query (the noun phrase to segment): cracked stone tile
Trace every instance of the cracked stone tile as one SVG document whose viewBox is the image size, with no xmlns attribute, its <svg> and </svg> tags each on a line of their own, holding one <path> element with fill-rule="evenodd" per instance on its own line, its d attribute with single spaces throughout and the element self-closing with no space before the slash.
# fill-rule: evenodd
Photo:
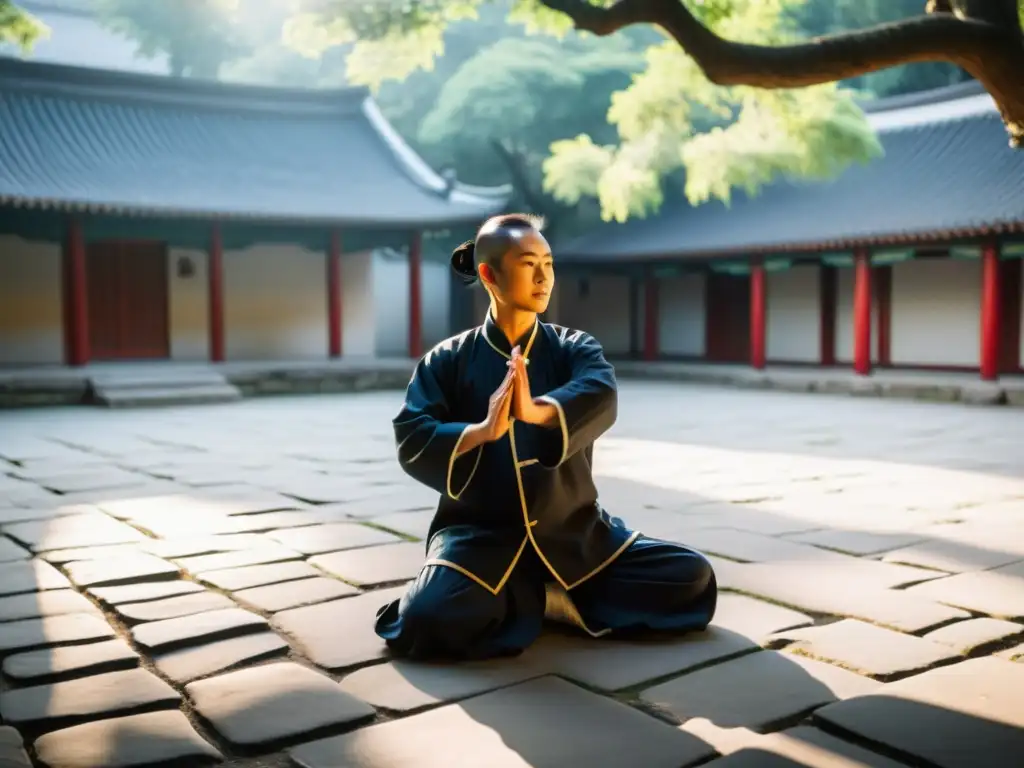
<svg viewBox="0 0 1024 768">
<path fill-rule="evenodd" d="M 24 748 L 22 737 L 16 729 L 8 726 L 0 726 L 0 768 L 32 768 L 32 764 Z"/>
<path fill-rule="evenodd" d="M 647 681 L 661 678 L 758 648 L 754 641 L 736 632 L 713 625 L 707 631 L 690 633 L 680 636 L 642 642 L 621 641 L 605 637 L 595 641 L 573 635 L 553 634 L 544 635 L 534 646 L 539 663 L 551 672 L 600 690 L 615 691 L 633 687 Z"/>
<path fill-rule="evenodd" d="M 371 547 L 363 549 L 342 551 L 314 557 L 309 560 L 310 564 L 355 585 L 365 587 L 415 578 L 426 559 L 423 544 L 409 542 Z"/>
<path fill-rule="evenodd" d="M 979 658 L 931 670 L 910 678 L 886 685 L 873 694 L 829 705 L 815 712 L 816 718 L 841 729 L 942 768 L 1006 768 L 1008 755 L 1020 755 L 1024 749 L 1024 667 L 996 658 Z"/>
<path fill-rule="evenodd" d="M 71 613 L 99 613 L 94 605 L 82 595 L 70 589 L 62 589 L 36 593 L 26 593 L 0 598 L 0 622 L 5 622 Z"/>
<path fill-rule="evenodd" d="M 52 684 L 22 688 L 0 692 L 0 713 L 6 723 L 23 726 L 42 726 L 67 718 L 127 714 L 142 707 L 161 704 L 176 705 L 180 699 L 179 694 L 167 684 L 146 670 L 137 668 L 128 670 L 111 672 Z"/>
<path fill-rule="evenodd" d="M 414 765 L 418 768 L 438 768 L 461 764 L 494 768 L 521 768 L 526 765 L 539 766 L 585 765 L 589 768 L 680 768 L 694 764 L 714 754 L 708 745 L 691 735 L 614 700 L 586 691 L 562 679 L 544 677 L 402 719 L 365 728 L 349 734 L 311 742 L 289 750 L 290 757 L 303 768 L 336 768 L 357 759 L 361 768 Z"/>
<path fill-rule="evenodd" d="M 998 544 L 983 545 L 979 543 L 940 538 L 934 538 L 919 544 L 889 552 L 882 557 L 887 562 L 905 564 L 954 573 L 980 571 L 1009 564 L 1021 560 L 1021 553 L 1001 551 Z"/>
<path fill-rule="evenodd" d="M 280 545 L 273 544 L 256 549 L 243 550 L 185 558 L 179 558 L 174 561 L 190 573 L 200 574 L 212 571 L 218 571 L 252 565 L 258 565 L 291 560 L 300 560 L 303 556 L 299 553 Z"/>
<path fill-rule="evenodd" d="M 111 671 L 138 666 L 139 655 L 121 639 L 105 641 L 81 645 L 63 646 L 16 654 L 5 658 L 3 662 L 3 672 L 10 678 L 23 683 L 75 673 Z"/>
<path fill-rule="evenodd" d="M 39 592 L 71 587 L 70 581 L 53 566 L 40 560 L 31 560 L 0 564 L 0 596 Z"/>
<path fill-rule="evenodd" d="M 1016 662 L 1024 662 L 1024 644 L 1023 644 L 997 652 L 995 655 L 1001 658 Z"/>
<path fill-rule="evenodd" d="M 695 718 L 707 718 L 720 727 L 761 729 L 796 716 L 837 700 L 864 694 L 878 688 L 880 683 L 832 665 L 806 658 L 769 651 L 761 651 L 703 668 L 645 690 L 641 693 L 642 700 L 670 712 L 682 722 Z"/>
<path fill-rule="evenodd" d="M 438 502 L 438 493 L 416 483 L 407 483 L 397 490 L 390 493 L 381 493 L 378 487 L 368 486 L 360 498 L 338 504 L 332 506 L 353 518 L 364 519 L 397 512 L 410 512 L 428 509 L 435 510 Z"/>
<path fill-rule="evenodd" d="M 232 593 L 235 600 L 264 612 L 275 613 L 284 610 L 360 594 L 360 590 L 340 580 L 327 577 L 315 577 L 306 579 L 252 588 Z"/>
<path fill-rule="evenodd" d="M 813 567 L 808 563 L 765 563 L 740 565 L 728 568 L 728 584 L 729 588 L 808 611 L 857 618 L 906 632 L 922 631 L 955 619 L 969 619 L 969 614 L 962 610 L 937 603 L 922 596 L 887 589 L 881 586 L 890 577 L 885 564 L 872 561 L 854 561 L 857 565 L 844 564 L 840 567 Z M 871 566 L 879 566 L 884 570 L 876 571 Z"/>
<path fill-rule="evenodd" d="M 522 655 L 514 658 L 452 664 L 431 664 L 400 660 L 369 666 L 353 672 L 341 680 L 341 688 L 375 707 L 402 712 L 438 704 L 464 699 L 546 674 L 543 665 L 537 663 L 536 654 L 527 649 Z"/>
<path fill-rule="evenodd" d="M 233 591 L 306 578 L 322 576 L 323 572 L 302 561 L 287 561 L 262 565 L 249 566 L 204 572 L 197 575 L 198 579 L 219 589 Z"/>
<path fill-rule="evenodd" d="M 199 735 L 182 712 L 171 710 L 108 719 L 74 726 L 49 733 L 36 740 L 34 747 L 39 758 L 45 765 L 63 768 L 135 768 L 139 766 L 181 762 L 191 766 L 198 766 L 221 760 L 222 755 Z"/>
<path fill-rule="evenodd" d="M 246 663 L 259 661 L 281 655 L 289 649 L 287 642 L 274 632 L 264 631 L 173 651 L 156 657 L 153 661 L 160 673 L 180 684 L 186 683 Z"/>
<path fill-rule="evenodd" d="M 40 648 L 68 643 L 110 638 L 114 636 L 114 631 L 103 619 L 94 614 L 74 613 L 8 622 L 0 624 L 0 655 L 16 651 Z"/>
<path fill-rule="evenodd" d="M 234 608 L 236 604 L 226 596 L 213 592 L 205 591 L 171 597 L 159 600 L 118 605 L 115 610 L 125 620 L 132 623 L 160 621 L 194 615 L 210 611 Z"/>
<path fill-rule="evenodd" d="M 739 561 L 752 562 L 787 561 L 791 562 L 806 561 L 845 561 L 849 557 L 832 551 L 794 542 L 789 540 L 728 528 L 695 528 L 687 533 L 685 537 L 687 545 L 702 551 Z"/>
<path fill-rule="evenodd" d="M 149 541 L 142 545 L 151 554 L 167 559 L 174 559 L 259 548 L 274 543 L 261 534 L 244 533 L 240 534 L 214 534 L 202 536 L 191 536 L 182 538 L 160 539 Z"/>
<path fill-rule="evenodd" d="M 705 764 L 717 768 L 906 768 L 905 764 L 899 763 L 809 726 L 801 726 L 765 736 L 746 729 L 715 729 L 704 720 L 698 727 L 696 721 L 689 721 L 683 729 L 706 741 L 725 756 Z"/>
<path fill-rule="evenodd" d="M 435 512 L 433 508 L 414 511 L 407 511 L 378 516 L 367 519 L 366 522 L 374 524 L 395 532 L 420 540 L 426 540 Z"/>
<path fill-rule="evenodd" d="M 127 603 L 144 602 L 182 595 L 191 594 L 205 591 L 203 586 L 194 582 L 179 580 L 167 580 L 117 586 L 101 587 L 89 587 L 87 592 L 105 604 L 111 606 L 115 606 Z"/>
<path fill-rule="evenodd" d="M 77 561 L 92 561 L 119 558 L 145 556 L 149 554 L 142 548 L 143 544 L 141 542 L 137 544 L 121 544 L 45 551 L 39 554 L 39 558 L 55 565 L 60 565 Z"/>
<path fill-rule="evenodd" d="M 307 555 L 314 555 L 337 551 L 398 542 L 398 537 L 380 530 L 356 523 L 335 523 L 329 524 L 271 531 L 266 536 L 280 542 L 284 546 Z"/>
<path fill-rule="evenodd" d="M 5 527 L 4 532 L 8 535 L 36 552 L 139 542 L 145 538 L 140 532 L 125 524 L 101 514 L 83 514 L 58 517 L 51 519 L 12 524 Z"/>
<path fill-rule="evenodd" d="M 132 523 L 149 532 L 155 537 L 163 539 L 177 539 L 200 535 L 253 533 L 253 523 L 245 519 L 250 516 L 229 516 L 188 510 L 174 512 L 142 514 L 131 518 Z M 260 527 L 257 523 L 256 530 Z"/>
<path fill-rule="evenodd" d="M 996 617 L 1012 619 L 1024 617 L 1024 580 L 1020 576 L 998 570 L 994 571 L 962 573 L 909 588 L 906 592 L 920 597 Z"/>
<path fill-rule="evenodd" d="M 879 532 L 828 528 L 823 530 L 806 532 L 787 536 L 789 540 L 833 550 L 855 556 L 865 556 L 878 554 L 915 545 L 927 537 L 909 532 Z"/>
<path fill-rule="evenodd" d="M 65 565 L 65 571 L 73 583 L 82 588 L 114 585 L 141 580 L 178 577 L 180 572 L 178 567 L 166 561 L 151 555 L 140 555 L 132 557 L 72 562 Z"/>
<path fill-rule="evenodd" d="M 196 709 L 226 740 L 235 745 L 257 745 L 298 736 L 328 726 L 350 725 L 371 719 L 376 715 L 373 708 L 346 692 L 335 682 L 325 675 L 293 662 L 278 662 L 227 673 L 188 684 L 185 689 Z"/>
<path fill-rule="evenodd" d="M 917 672 L 933 665 L 958 658 L 959 654 L 949 646 L 851 619 L 845 619 L 838 622 L 822 626 L 785 631 L 776 635 L 776 639 L 795 641 L 786 647 L 787 652 L 799 653 L 816 659 L 833 663 L 861 674 L 884 678 Z"/>
<path fill-rule="evenodd" d="M 131 635 L 140 646 L 151 651 L 168 649 L 174 646 L 189 644 L 193 645 L 201 642 L 228 636 L 235 636 L 255 631 L 266 626 L 266 620 L 256 614 L 237 608 L 205 612 L 201 614 L 141 624 L 131 629 Z"/>
<path fill-rule="evenodd" d="M 780 631 L 813 624 L 813 618 L 796 611 L 743 595 L 728 593 L 720 593 L 718 600 L 713 625 L 725 628 L 758 642 L 766 636 Z"/>
<path fill-rule="evenodd" d="M 326 669 L 341 669 L 386 657 L 387 652 L 384 642 L 374 631 L 374 622 L 378 611 L 382 606 L 404 594 L 406 588 L 402 586 L 372 592 L 354 597 L 279 612 L 272 618 L 271 625 L 290 638 L 295 649 L 315 664 Z"/>
<path fill-rule="evenodd" d="M 6 562 L 26 560 L 30 559 L 32 556 L 30 552 L 13 541 L 3 536 L 0 536 L 0 563 Z"/>
<path fill-rule="evenodd" d="M 938 629 L 924 635 L 924 639 L 948 645 L 965 654 L 985 645 L 1006 641 L 1017 636 L 1024 635 L 1024 625 L 992 618 L 978 618 L 955 623 Z"/>
</svg>

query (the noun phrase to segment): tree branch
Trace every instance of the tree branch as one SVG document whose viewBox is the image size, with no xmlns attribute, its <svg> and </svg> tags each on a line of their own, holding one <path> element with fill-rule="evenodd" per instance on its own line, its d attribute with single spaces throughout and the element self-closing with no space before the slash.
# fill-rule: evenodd
<svg viewBox="0 0 1024 768">
<path fill-rule="evenodd" d="M 771 89 L 796 88 L 851 78 L 907 63 L 944 61 L 956 64 L 978 79 L 997 102 L 1015 147 L 1024 143 L 1024 50 L 1024 39 L 1018 22 L 1009 26 L 987 22 L 989 18 L 1000 18 L 1009 0 L 957 0 L 933 3 L 936 13 L 784 46 L 751 45 L 723 39 L 701 23 L 681 0 L 621 0 L 604 9 L 584 0 L 540 0 L 547 7 L 568 14 L 578 29 L 605 36 L 632 24 L 646 23 L 660 26 L 690 55 L 711 81 L 720 85 L 741 85 Z M 976 13 L 986 20 L 961 17 L 964 13 Z M 942 12 L 951 7 L 954 13 Z"/>
</svg>

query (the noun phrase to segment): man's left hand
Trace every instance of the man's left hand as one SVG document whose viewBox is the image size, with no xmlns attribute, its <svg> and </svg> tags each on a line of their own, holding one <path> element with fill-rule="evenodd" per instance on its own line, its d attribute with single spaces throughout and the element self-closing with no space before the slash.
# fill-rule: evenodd
<svg viewBox="0 0 1024 768">
<path fill-rule="evenodd" d="M 508 364 L 514 371 L 514 390 L 512 398 L 511 413 L 514 419 L 530 424 L 545 426 L 558 416 L 552 413 L 553 407 L 547 404 L 535 402 L 531 394 L 525 357 L 521 353 L 520 348 L 516 347 L 512 352 L 512 356 Z"/>
</svg>

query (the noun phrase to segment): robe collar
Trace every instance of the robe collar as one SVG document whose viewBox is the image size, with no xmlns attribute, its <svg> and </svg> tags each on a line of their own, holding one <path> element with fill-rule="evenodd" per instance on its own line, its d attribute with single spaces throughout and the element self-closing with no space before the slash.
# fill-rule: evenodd
<svg viewBox="0 0 1024 768">
<path fill-rule="evenodd" d="M 514 346 L 520 346 L 523 356 L 528 360 L 530 352 L 536 338 L 540 324 L 539 318 L 535 319 L 534 325 L 517 340 L 516 344 L 510 344 L 503 331 L 498 327 L 488 310 L 483 326 L 483 335 L 489 346 L 493 348 L 496 352 L 507 359 L 511 359 L 511 352 Z"/>
</svg>

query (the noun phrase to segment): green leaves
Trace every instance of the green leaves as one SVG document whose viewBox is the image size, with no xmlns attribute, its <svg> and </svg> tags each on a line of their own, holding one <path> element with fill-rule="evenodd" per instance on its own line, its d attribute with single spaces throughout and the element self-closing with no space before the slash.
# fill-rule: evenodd
<svg viewBox="0 0 1024 768">
<path fill-rule="evenodd" d="M 40 38 L 48 36 L 50 30 L 9 0 L 0 0 L 0 43 L 10 43 L 18 46 L 23 53 L 30 52 L 34 43 Z"/>
</svg>

